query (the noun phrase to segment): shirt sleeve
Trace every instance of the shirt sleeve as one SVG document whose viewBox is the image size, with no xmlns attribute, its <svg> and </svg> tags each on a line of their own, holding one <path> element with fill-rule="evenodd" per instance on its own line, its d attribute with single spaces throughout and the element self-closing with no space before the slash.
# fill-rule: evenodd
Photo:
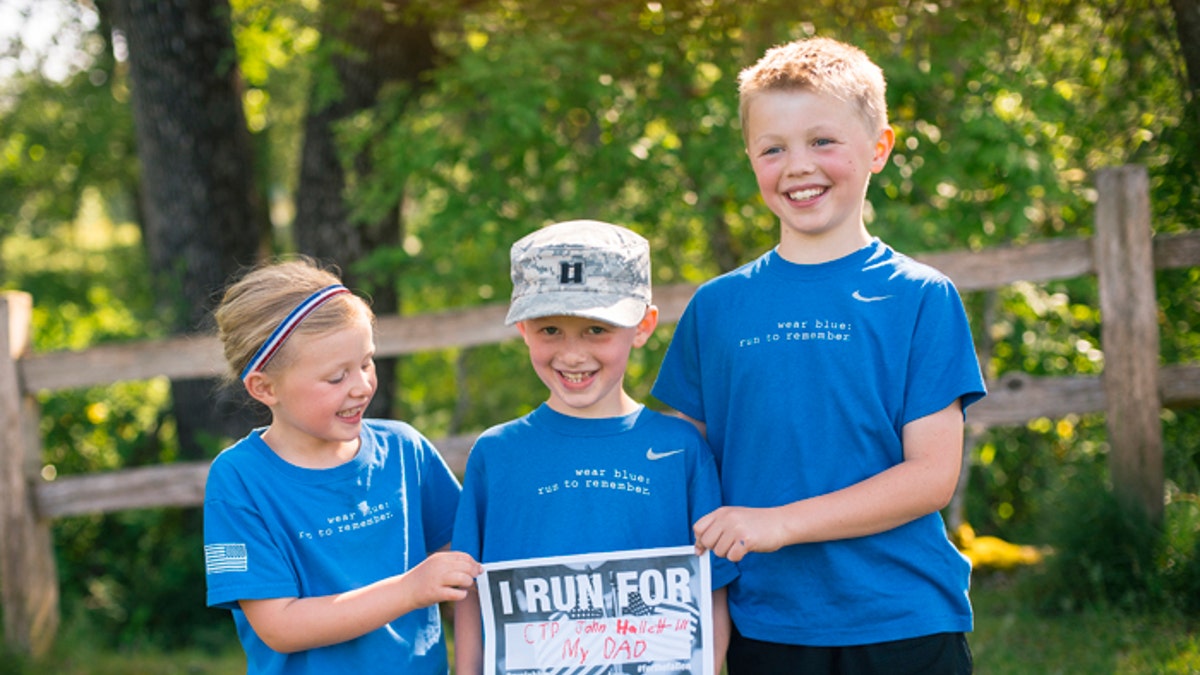
<svg viewBox="0 0 1200 675">
<path fill-rule="evenodd" d="M 469 455 L 465 472 L 462 496 L 459 503 L 454 524 L 452 549 L 467 553 L 477 560 L 482 561 L 482 538 L 486 505 L 486 481 L 484 467 L 484 453 L 479 450 L 478 442 Z"/>
<path fill-rule="evenodd" d="M 699 446 L 690 486 L 691 504 L 690 520 L 692 524 L 704 516 L 722 506 L 720 487 L 715 461 L 707 444 L 697 433 L 696 442 Z M 714 590 L 722 588 L 732 582 L 738 575 L 738 570 L 735 564 L 727 559 L 711 554 L 711 583 Z M 694 533 L 691 541 L 695 543 Z"/>
<path fill-rule="evenodd" d="M 295 572 L 259 514 L 235 501 L 225 493 L 222 470 L 215 466 L 209 478 L 204 505 L 204 550 L 208 606 L 237 609 L 239 600 L 298 597 L 300 585 Z"/>
<path fill-rule="evenodd" d="M 906 384 L 904 420 L 905 424 L 943 409 L 956 400 L 961 400 L 964 417 L 968 406 L 983 397 L 986 391 L 966 312 L 957 290 L 949 279 L 943 278 L 937 283 L 930 284 L 923 295 L 909 358 L 909 372 L 914 374 Z"/>
<path fill-rule="evenodd" d="M 688 305 L 676 326 L 651 392 L 654 397 L 691 418 L 702 422 L 706 420 L 703 403 L 698 327 L 698 312 L 697 299 L 695 295 Z"/>
<path fill-rule="evenodd" d="M 428 440 L 421 436 L 419 446 L 423 462 L 421 489 L 426 549 L 430 552 L 436 551 L 451 542 L 455 516 L 460 500 L 461 486 L 442 456 Z"/>
</svg>

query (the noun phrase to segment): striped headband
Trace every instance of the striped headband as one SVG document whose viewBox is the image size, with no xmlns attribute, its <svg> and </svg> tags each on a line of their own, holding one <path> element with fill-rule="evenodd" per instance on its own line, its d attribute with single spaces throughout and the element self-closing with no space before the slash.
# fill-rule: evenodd
<svg viewBox="0 0 1200 675">
<path fill-rule="evenodd" d="M 312 294 L 291 311 L 256 352 L 249 362 L 241 372 L 240 379 L 244 381 L 249 374 L 263 370 L 271 359 L 275 355 L 298 325 L 313 312 L 331 298 L 342 293 L 348 293 L 349 289 L 342 285 L 336 284 L 325 287 Z"/>
</svg>

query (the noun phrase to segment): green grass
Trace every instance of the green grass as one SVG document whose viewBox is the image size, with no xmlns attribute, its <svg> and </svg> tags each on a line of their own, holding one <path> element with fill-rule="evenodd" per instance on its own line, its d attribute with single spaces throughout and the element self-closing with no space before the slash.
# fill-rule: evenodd
<svg viewBox="0 0 1200 675">
<path fill-rule="evenodd" d="M 988 580 L 977 584 L 972 594 L 976 617 L 976 631 L 969 638 L 979 675 L 1147 675 L 1200 673 L 1200 622 L 1166 614 L 1134 614 L 1092 610 L 1049 617 L 1037 614 L 1022 605 L 1018 595 L 1009 585 Z"/>
<path fill-rule="evenodd" d="M 34 663 L 28 663 L 13 670 L 0 664 L 0 675 L 245 675 L 246 663 L 241 649 L 235 644 L 232 649 L 213 653 L 198 650 L 176 651 L 168 653 L 147 649 L 141 650 L 101 652 L 88 649 L 74 649 L 71 645 L 60 642 L 51 655 Z"/>
<path fill-rule="evenodd" d="M 976 615 L 976 631 L 970 637 L 978 675 L 1162 675 L 1200 673 L 1200 622 L 1166 614 L 1133 614 L 1094 610 L 1051 617 L 1036 614 L 1022 604 L 1012 586 L 992 578 L 977 582 L 972 594 Z M 17 665 L 10 659 L 0 657 L 0 675 L 242 675 L 245 671 L 245 659 L 232 637 L 230 647 L 214 653 L 194 650 L 165 653 L 149 649 L 108 652 L 60 640 L 53 654 L 37 663 Z"/>
</svg>

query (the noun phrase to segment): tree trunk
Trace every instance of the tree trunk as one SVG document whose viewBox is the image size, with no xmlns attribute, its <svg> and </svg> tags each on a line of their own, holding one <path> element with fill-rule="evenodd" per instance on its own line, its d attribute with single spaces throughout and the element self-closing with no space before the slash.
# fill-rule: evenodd
<svg viewBox="0 0 1200 675">
<path fill-rule="evenodd" d="M 1176 31 L 1179 39 L 1187 73 L 1188 86 L 1192 93 L 1193 99 L 1200 96 L 1200 3 L 1196 0 L 1171 0 L 1171 5 L 1176 19 Z"/>
<path fill-rule="evenodd" d="M 1187 80 L 1186 80 L 1190 95 L 1184 97 L 1185 104 L 1190 111 L 1192 124 L 1200 132 L 1200 0 L 1171 0 L 1171 5 L 1175 17 L 1176 29 L 1185 65 Z"/>
<path fill-rule="evenodd" d="M 374 281 L 357 277 L 352 266 L 378 246 L 398 246 L 403 239 L 402 205 L 399 201 L 383 217 L 373 223 L 353 220 L 347 200 L 348 183 L 368 177 L 373 170 L 367 151 L 343 162 L 336 138 L 337 123 L 376 104 L 381 87 L 390 82 L 405 82 L 413 93 L 421 86 L 421 75 L 433 67 L 435 51 L 430 25 L 412 18 L 401 2 L 399 10 L 385 11 L 377 1 L 363 0 L 339 5 L 326 5 L 321 36 L 333 57 L 325 67 L 334 69 L 342 95 L 328 104 L 318 106 L 319 94 L 315 90 L 311 98 L 314 102 L 307 115 L 293 230 L 298 251 L 339 265 L 349 286 L 369 292 L 376 314 L 399 313 L 397 285 L 389 279 Z M 377 363 L 380 386 L 367 414 L 374 416 L 390 416 L 397 375 L 395 359 L 385 359 Z"/>
<path fill-rule="evenodd" d="M 114 27 L 126 36 L 138 156 L 141 165 L 142 227 L 161 317 L 175 335 L 207 328 L 212 307 L 228 277 L 242 266 L 256 262 L 270 235 L 265 203 L 255 184 L 252 145 L 242 106 L 228 0 L 110 0 L 101 5 L 111 9 Z M 199 441 L 205 435 L 240 436 L 251 422 L 238 412 L 250 409 L 225 400 L 210 379 L 172 382 L 173 402 L 183 457 L 200 459 L 204 450 Z"/>
</svg>

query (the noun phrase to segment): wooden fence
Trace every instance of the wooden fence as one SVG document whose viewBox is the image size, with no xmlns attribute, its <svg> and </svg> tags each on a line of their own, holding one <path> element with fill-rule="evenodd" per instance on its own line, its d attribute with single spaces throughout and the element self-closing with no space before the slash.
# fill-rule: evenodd
<svg viewBox="0 0 1200 675">
<path fill-rule="evenodd" d="M 1115 485 L 1157 517 L 1164 507 L 1160 408 L 1200 404 L 1200 365 L 1160 365 L 1155 270 L 1200 266 L 1200 230 L 1169 236 L 1151 236 L 1148 178 L 1143 167 L 1127 166 L 1101 171 L 1097 176 L 1096 234 L 1091 238 L 1055 239 L 1022 246 L 916 256 L 948 274 L 962 292 L 1000 288 L 1018 281 L 1042 282 L 1094 274 L 1098 277 L 1104 369 L 1102 376 L 1035 377 L 1015 372 L 989 383 L 989 396 L 969 410 L 972 427 L 1022 424 L 1041 417 L 1055 418 L 1074 413 L 1105 412 L 1110 441 L 1110 465 Z M 208 462 L 182 463 L 42 480 L 37 393 L 157 377 L 190 378 L 217 375 L 223 367 L 220 346 L 212 335 L 96 347 L 78 352 L 31 353 L 30 341 L 32 298 L 23 292 L 0 293 L 0 600 L 3 608 L 5 641 L 13 650 L 37 655 L 51 648 L 59 621 L 57 574 L 49 526 L 53 519 L 72 515 L 158 507 L 192 507 L 202 504 Z M 436 349 L 482 345 L 513 339 L 518 333 L 503 323 L 506 306 L 492 306 L 417 316 L 386 316 L 378 318 L 377 356 L 394 356 Z M 677 320 L 695 288 L 688 284 L 655 288 L 655 298 L 664 324 Z M 460 436 L 435 441 L 455 470 L 462 471 L 473 436 Z"/>
</svg>

